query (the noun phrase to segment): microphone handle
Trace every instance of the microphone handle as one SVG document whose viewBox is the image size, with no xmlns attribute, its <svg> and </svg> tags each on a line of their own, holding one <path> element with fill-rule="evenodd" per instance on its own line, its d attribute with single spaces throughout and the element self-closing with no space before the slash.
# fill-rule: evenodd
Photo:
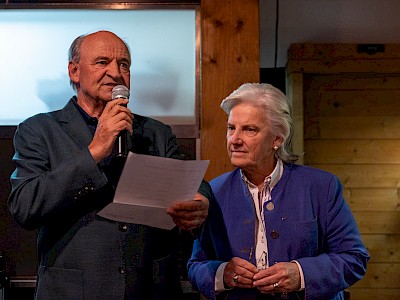
<svg viewBox="0 0 400 300">
<path fill-rule="evenodd" d="M 127 144 L 128 133 L 127 130 L 122 130 L 124 131 L 121 131 L 118 137 L 117 146 L 117 156 L 120 157 L 127 157 L 128 153 Z"/>
<path fill-rule="evenodd" d="M 128 146 L 127 142 L 128 136 L 128 131 L 126 130 L 124 130 L 120 132 L 117 139 L 117 157 L 123 157 L 123 158 L 127 157 L 128 153 Z M 128 99 L 127 97 L 123 96 L 117 96 L 117 97 L 113 99 L 120 98 Z M 122 105 L 126 107 L 128 105 Z"/>
</svg>

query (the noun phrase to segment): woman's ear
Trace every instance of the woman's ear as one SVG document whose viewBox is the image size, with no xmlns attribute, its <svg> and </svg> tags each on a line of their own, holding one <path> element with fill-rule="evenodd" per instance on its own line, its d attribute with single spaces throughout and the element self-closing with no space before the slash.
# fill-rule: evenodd
<svg viewBox="0 0 400 300">
<path fill-rule="evenodd" d="M 274 149 L 278 149 L 283 143 L 283 138 L 278 136 L 276 136 L 274 141 L 273 146 Z"/>
</svg>

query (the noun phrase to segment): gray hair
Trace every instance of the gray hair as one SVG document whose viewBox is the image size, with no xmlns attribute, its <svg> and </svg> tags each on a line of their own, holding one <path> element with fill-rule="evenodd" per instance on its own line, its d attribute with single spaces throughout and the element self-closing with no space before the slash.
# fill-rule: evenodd
<svg viewBox="0 0 400 300">
<path fill-rule="evenodd" d="M 286 163 L 294 163 L 299 159 L 299 155 L 294 154 L 291 150 L 291 144 L 293 133 L 293 128 L 291 112 L 291 108 L 287 98 L 280 90 L 269 84 L 261 83 L 244 83 L 221 102 L 221 107 L 228 115 L 233 107 L 241 103 L 247 103 L 265 110 L 265 116 L 269 124 L 271 133 L 283 139 L 283 142 L 274 155 L 281 160 Z"/>
<path fill-rule="evenodd" d="M 73 41 L 69 49 L 68 56 L 68 61 L 71 62 L 77 63 L 80 61 L 80 57 L 81 53 L 80 51 L 83 40 L 86 35 L 80 35 Z M 74 91 L 77 92 L 77 86 L 75 82 L 73 82 L 70 78 L 70 84 Z"/>
<path fill-rule="evenodd" d="M 91 35 L 89 34 L 85 34 L 77 37 L 72 43 L 69 49 L 68 54 L 68 61 L 71 62 L 75 63 L 79 63 L 81 56 L 81 46 L 83 41 L 86 36 Z M 77 86 L 75 82 L 73 82 L 70 78 L 70 84 L 74 91 L 77 92 Z M 128 51 L 130 57 L 130 51 L 129 47 L 127 43 L 121 39 L 122 41 L 125 45 Z"/>
</svg>

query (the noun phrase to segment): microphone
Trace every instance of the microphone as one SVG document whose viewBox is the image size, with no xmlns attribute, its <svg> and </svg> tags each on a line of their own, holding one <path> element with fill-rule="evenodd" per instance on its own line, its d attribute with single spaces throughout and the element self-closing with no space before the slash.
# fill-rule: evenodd
<svg viewBox="0 0 400 300">
<path fill-rule="evenodd" d="M 122 131 L 121 131 L 117 139 L 118 139 L 117 145 L 118 147 L 117 151 L 117 156 L 120 157 L 126 157 L 128 153 L 127 140 L 128 131 L 124 130 Z M 120 98 L 127 99 L 129 99 L 130 93 L 129 89 L 126 86 L 122 85 L 116 85 L 112 90 L 112 100 Z"/>
</svg>

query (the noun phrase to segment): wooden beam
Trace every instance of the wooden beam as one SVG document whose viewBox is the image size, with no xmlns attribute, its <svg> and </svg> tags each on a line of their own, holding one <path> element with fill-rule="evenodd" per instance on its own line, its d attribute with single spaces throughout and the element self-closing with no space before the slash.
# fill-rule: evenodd
<svg viewBox="0 0 400 300">
<path fill-rule="evenodd" d="M 208 180 L 232 169 L 231 165 L 226 152 L 225 139 L 227 117 L 219 106 L 222 100 L 243 83 L 248 82 L 259 82 L 260 73 L 259 60 L 259 0 L 243 0 L 201 0 L 201 28 L 202 32 L 201 47 L 201 159 L 210 159 L 210 164 L 206 176 Z"/>
</svg>

